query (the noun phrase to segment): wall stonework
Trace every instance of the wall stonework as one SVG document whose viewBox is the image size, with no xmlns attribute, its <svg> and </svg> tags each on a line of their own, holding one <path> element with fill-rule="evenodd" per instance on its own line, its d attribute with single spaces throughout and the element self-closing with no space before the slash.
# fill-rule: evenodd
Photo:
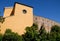
<svg viewBox="0 0 60 41">
<path fill-rule="evenodd" d="M 60 23 L 54 22 L 56 21 L 49 20 L 49 19 L 38 16 L 34 16 L 33 18 L 33 22 L 37 24 L 40 30 L 40 28 L 43 24 L 44 26 L 46 31 L 49 32 L 50 32 L 52 26 L 56 25 L 60 26 Z"/>
</svg>

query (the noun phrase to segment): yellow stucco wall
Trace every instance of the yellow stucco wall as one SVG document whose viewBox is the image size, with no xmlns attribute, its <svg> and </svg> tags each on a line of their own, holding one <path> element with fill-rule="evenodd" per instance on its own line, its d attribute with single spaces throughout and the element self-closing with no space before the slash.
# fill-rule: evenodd
<svg viewBox="0 0 60 41">
<path fill-rule="evenodd" d="M 6 29 L 10 29 L 14 32 L 16 32 L 20 35 L 24 33 L 25 32 L 25 28 L 28 26 L 32 26 L 33 22 L 33 8 L 29 7 L 16 3 L 15 6 L 15 11 L 13 16 L 9 16 L 12 9 L 13 8 L 7 9 L 9 10 L 5 9 L 6 12 L 4 12 L 5 15 L 4 16 L 6 17 L 4 23 L 2 24 L 1 31 L 1 32 L 3 35 Z M 28 11 L 27 12 L 25 15 L 23 12 L 24 9 Z M 7 15 L 7 13 L 8 13 L 8 14 Z M 10 17 L 7 17 L 8 16 Z"/>
<path fill-rule="evenodd" d="M 4 16 L 2 17 L 6 17 L 10 16 L 11 13 L 13 9 L 12 7 L 5 7 L 4 10 Z"/>
</svg>

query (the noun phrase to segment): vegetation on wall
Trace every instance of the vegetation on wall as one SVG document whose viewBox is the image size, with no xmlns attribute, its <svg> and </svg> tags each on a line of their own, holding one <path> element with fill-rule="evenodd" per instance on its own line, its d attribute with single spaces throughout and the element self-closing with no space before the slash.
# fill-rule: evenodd
<svg viewBox="0 0 60 41">
<path fill-rule="evenodd" d="M 1 15 L 0 18 L 0 22 L 3 23 L 5 19 L 5 17 L 4 19 Z"/>
<path fill-rule="evenodd" d="M 25 31 L 26 29 L 26 33 L 25 33 L 22 35 L 18 35 L 18 34 L 13 32 L 9 29 L 7 29 L 4 35 L 0 34 L 0 41 L 60 41 L 60 27 L 56 25 L 54 26 L 52 26 L 51 31 L 50 33 L 46 33 L 44 26 L 42 25 L 40 30 L 38 32 L 38 26 L 35 24 L 34 24 L 30 27 L 26 27 Z"/>
</svg>

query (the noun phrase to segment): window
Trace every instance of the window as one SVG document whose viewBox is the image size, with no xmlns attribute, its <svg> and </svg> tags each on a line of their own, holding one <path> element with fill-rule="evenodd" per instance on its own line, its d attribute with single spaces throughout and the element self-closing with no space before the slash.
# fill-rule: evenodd
<svg viewBox="0 0 60 41">
<path fill-rule="evenodd" d="M 26 14 L 28 12 L 25 10 L 23 10 L 23 13 Z"/>
</svg>

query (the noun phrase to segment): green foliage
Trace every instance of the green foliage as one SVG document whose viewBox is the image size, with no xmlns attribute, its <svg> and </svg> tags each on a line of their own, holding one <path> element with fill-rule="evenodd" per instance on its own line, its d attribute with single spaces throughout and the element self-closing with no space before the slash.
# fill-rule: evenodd
<svg viewBox="0 0 60 41">
<path fill-rule="evenodd" d="M 56 25 L 54 26 L 52 26 L 51 31 L 50 33 L 46 33 L 46 31 L 44 27 L 44 26 L 43 24 L 38 32 L 38 25 L 36 24 L 34 24 L 30 27 L 26 27 L 25 31 L 26 29 L 26 33 L 25 33 L 22 35 L 21 36 L 16 33 L 13 32 L 9 29 L 7 29 L 4 35 L 0 34 L 0 41 L 60 41 L 60 27 Z"/>
<path fill-rule="evenodd" d="M 39 33 L 40 41 L 60 41 L 60 27 L 56 25 L 51 27 L 51 32 L 50 33 L 46 33 L 46 32 L 43 25 L 42 24 L 40 31 L 39 30 L 40 35 Z"/>
<path fill-rule="evenodd" d="M 39 31 L 39 35 L 40 41 L 47 41 L 48 39 L 47 40 L 47 35 L 46 31 L 44 27 L 44 25 L 42 25 Z"/>
<path fill-rule="evenodd" d="M 0 17 L 0 21 L 2 24 L 5 20 L 5 17 L 4 19 L 1 15 Z"/>
<path fill-rule="evenodd" d="M 2 39 L 3 35 L 1 33 L 0 35 L 0 41 L 2 41 Z"/>
<path fill-rule="evenodd" d="M 11 33 L 12 31 L 10 29 L 6 29 L 5 34 L 7 33 Z"/>
<path fill-rule="evenodd" d="M 51 30 L 50 35 L 52 39 L 50 40 L 55 41 L 60 41 L 60 27 L 56 25 L 54 26 L 52 26 Z"/>
<path fill-rule="evenodd" d="M 22 37 L 16 33 L 13 32 L 9 29 L 8 28 L 3 36 L 2 41 L 22 41 Z"/>
<path fill-rule="evenodd" d="M 51 32 L 55 32 L 60 33 L 60 27 L 56 25 L 54 26 L 52 26 L 51 31 Z"/>
<path fill-rule="evenodd" d="M 23 35 L 22 36 L 24 40 L 25 41 L 40 41 L 38 34 L 38 30 L 37 32 L 38 26 L 35 24 L 32 25 L 34 26 L 28 27 L 26 29 L 26 33 Z"/>
</svg>

